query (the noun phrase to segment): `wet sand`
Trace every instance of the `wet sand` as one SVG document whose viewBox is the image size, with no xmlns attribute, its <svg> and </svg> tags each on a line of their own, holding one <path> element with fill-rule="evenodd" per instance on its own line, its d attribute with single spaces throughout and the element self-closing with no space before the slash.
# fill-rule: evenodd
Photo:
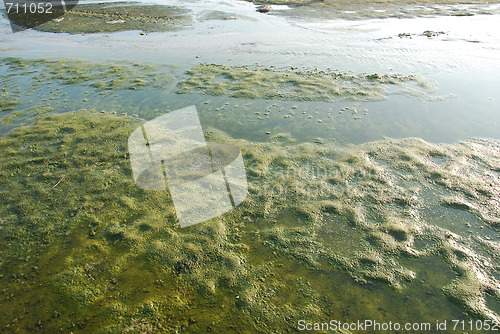
<svg viewBox="0 0 500 334">
<path fill-rule="evenodd" d="M 440 16 L 472 16 L 478 14 L 491 14 L 498 13 L 499 9 L 493 5 L 500 3 L 497 1 L 473 0 L 463 4 L 459 4 L 455 1 L 444 0 L 430 1 L 396 0 L 364 1 L 360 0 L 350 1 L 345 0 L 337 1 L 330 0 L 316 1 L 309 1 L 266 0 L 262 1 L 253 1 L 257 4 L 271 5 L 269 14 L 286 16 L 298 19 L 302 19 L 305 17 L 326 18 L 331 19 L 338 18 L 352 20 L 357 20 L 383 18 L 398 18 L 417 17 Z M 291 10 L 285 11 L 281 10 L 273 11 L 273 5 L 285 5 L 289 6 Z"/>
</svg>

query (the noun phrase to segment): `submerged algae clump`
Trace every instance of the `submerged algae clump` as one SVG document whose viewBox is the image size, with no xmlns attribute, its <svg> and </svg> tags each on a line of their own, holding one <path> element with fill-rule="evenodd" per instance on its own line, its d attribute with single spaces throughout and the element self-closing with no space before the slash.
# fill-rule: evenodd
<svg viewBox="0 0 500 334">
<path fill-rule="evenodd" d="M 0 112 L 9 111 L 13 111 L 18 104 L 18 99 L 9 97 L 9 93 L 8 92 L 4 92 L 4 93 L 0 95 Z"/>
<path fill-rule="evenodd" d="M 317 71 L 280 70 L 272 68 L 252 68 L 248 66 L 230 66 L 211 64 L 201 64 L 187 71 L 189 78 L 179 83 L 177 93 L 194 93 L 201 92 L 208 95 L 223 95 L 238 98 L 253 99 L 257 98 L 268 99 L 281 99 L 301 101 L 333 101 L 338 99 L 366 101 L 385 99 L 386 95 L 392 93 L 391 88 L 400 86 L 407 88 L 396 92 L 402 94 L 409 93 L 413 95 L 415 91 L 430 93 L 434 91 L 435 87 L 423 78 L 416 75 L 405 76 L 400 74 L 361 74 L 343 73 L 335 71 Z M 410 84 L 415 84 L 414 88 L 405 87 Z"/>
<path fill-rule="evenodd" d="M 105 90 L 121 90 L 125 89 L 134 90 L 142 88 L 159 87 L 164 87 L 169 81 L 169 77 L 163 73 L 158 73 L 159 67 L 152 64 L 141 64 L 122 62 L 118 63 L 106 62 L 91 62 L 74 59 L 37 59 L 35 60 L 11 57 L 2 59 L 0 65 L 7 65 L 11 71 L 10 75 L 18 75 L 33 76 L 34 85 L 56 81 L 64 85 L 71 85 L 84 84 L 95 88 L 100 91 Z"/>
</svg>

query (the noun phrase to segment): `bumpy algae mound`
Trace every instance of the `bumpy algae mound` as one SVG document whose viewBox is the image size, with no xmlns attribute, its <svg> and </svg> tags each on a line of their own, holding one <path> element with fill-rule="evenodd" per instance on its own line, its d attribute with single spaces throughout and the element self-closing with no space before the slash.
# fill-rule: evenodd
<svg viewBox="0 0 500 334">
<path fill-rule="evenodd" d="M 299 305 L 292 310 L 274 301 L 262 304 L 267 297 L 272 299 L 281 283 L 264 284 L 264 277 L 273 271 L 272 264 L 248 265 L 248 245 L 241 241 L 243 223 L 240 210 L 221 218 L 183 230 L 178 229 L 168 192 L 146 192 L 135 187 L 127 159 L 126 138 L 139 123 L 125 117 L 84 112 L 39 118 L 33 126 L 17 129 L 1 140 L 1 206 L 0 285 L 8 292 L 2 296 L 2 314 L 1 327 L 32 331 L 39 327 L 49 331 L 78 330 L 141 332 L 174 331 L 189 327 L 192 331 L 203 332 L 209 330 L 228 332 L 233 327 L 270 329 L 288 326 L 283 315 L 318 316 L 317 307 Z M 253 319 L 258 314 L 263 324 L 257 324 Z M 210 313 L 217 308 L 217 318 Z M 259 296 L 264 290 L 269 297 Z"/>
<path fill-rule="evenodd" d="M 10 16 L 18 25 L 32 27 L 37 30 L 58 33 L 62 32 L 74 34 L 83 33 L 105 33 L 132 30 L 139 30 L 147 32 L 158 32 L 176 30 L 187 27 L 192 23 L 187 10 L 177 7 L 153 5 L 136 5 L 124 3 L 119 3 L 115 4 L 79 4 L 68 11 L 60 7 L 55 7 L 51 10 L 56 18 L 48 22 L 44 21 L 46 14 L 33 14 L 29 15 L 19 14 L 13 14 Z M 44 23 L 38 24 L 33 24 L 38 21 Z"/>
<path fill-rule="evenodd" d="M 304 144 L 284 149 L 263 144 L 251 155 L 257 162 L 251 166 L 249 172 L 258 182 L 252 184 L 252 189 L 267 216 L 276 217 L 285 205 L 307 217 L 303 224 L 289 226 L 277 225 L 265 229 L 259 234 L 264 243 L 274 249 L 302 262 L 312 268 L 322 268 L 321 261 L 342 267 L 362 282 L 368 279 L 383 280 L 399 290 L 418 277 L 413 270 L 403 264 L 402 258 L 418 258 L 439 255 L 457 275 L 442 291 L 475 316 L 499 320 L 499 315 L 487 307 L 486 297 L 492 294 L 498 301 L 500 290 L 497 255 L 500 209 L 498 194 L 500 189 L 500 177 L 499 142 L 482 140 L 464 142 L 454 145 L 433 145 L 418 139 L 402 140 L 388 140 L 344 148 Z M 436 206 L 464 211 L 464 219 L 457 226 L 447 216 L 436 226 L 432 213 Z M 352 226 L 362 231 L 365 239 L 346 252 L 342 235 L 352 239 L 349 231 Z M 331 229 L 343 231 L 337 234 L 325 235 Z"/>
<path fill-rule="evenodd" d="M 0 287 L 4 293 L 0 297 L 0 329 L 26 331 L 159 332 L 277 332 L 294 331 L 298 320 L 321 321 L 328 319 L 368 319 L 387 320 L 387 315 L 411 321 L 460 318 L 462 311 L 453 309 L 452 300 L 473 316 L 498 320 L 498 315 L 488 305 L 487 298 L 499 301 L 498 264 L 498 235 L 499 143 L 495 141 L 472 141 L 451 145 L 433 145 L 417 139 L 381 141 L 357 146 L 264 144 L 232 139 L 214 130 L 206 133 L 210 140 L 235 143 L 243 151 L 250 188 L 249 196 L 238 208 L 210 221 L 180 230 L 168 192 L 141 190 L 135 186 L 130 170 L 126 146 L 128 135 L 142 122 L 125 117 L 85 112 L 40 117 L 33 126 L 16 129 L 0 141 Z M 431 208 L 435 207 L 468 213 L 475 219 L 458 226 L 434 223 Z M 451 274 L 433 282 L 421 279 L 425 272 L 412 265 L 416 261 L 430 262 L 437 258 Z"/>
<path fill-rule="evenodd" d="M 300 71 L 295 69 L 281 70 L 270 68 L 253 68 L 246 66 L 230 66 L 211 64 L 201 64 L 187 71 L 189 78 L 179 83 L 177 93 L 196 93 L 200 92 L 209 95 L 223 95 L 238 98 L 244 98 L 283 99 L 301 101 L 331 101 L 341 99 L 367 101 L 384 99 L 387 94 L 392 93 L 398 93 L 405 94 L 417 92 L 424 93 L 432 93 L 435 89 L 434 84 L 417 75 L 406 76 L 398 74 L 361 74 L 343 73 L 335 71 Z M 391 88 L 397 89 L 395 92 Z"/>
</svg>

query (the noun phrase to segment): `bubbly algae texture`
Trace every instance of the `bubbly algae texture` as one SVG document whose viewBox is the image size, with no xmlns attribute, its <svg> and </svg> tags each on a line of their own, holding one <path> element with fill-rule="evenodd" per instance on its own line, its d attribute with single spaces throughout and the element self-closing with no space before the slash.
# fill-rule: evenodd
<svg viewBox="0 0 500 334">
<path fill-rule="evenodd" d="M 181 29 L 191 25 L 191 18 L 187 15 L 189 11 L 178 7 L 151 5 L 134 5 L 134 3 L 88 4 L 80 3 L 70 10 L 64 10 L 60 7 L 54 7 L 51 12 L 58 17 L 50 21 L 36 25 L 33 28 L 40 31 L 77 34 L 84 33 L 107 33 L 132 30 L 140 30 L 146 32 L 161 32 Z M 41 21 L 44 22 L 44 14 L 36 14 L 26 15 L 22 14 L 12 14 L 11 17 L 16 23 L 22 26 L 34 26 L 33 22 Z"/>
<path fill-rule="evenodd" d="M 498 266 L 500 215 L 499 141 L 475 140 L 446 145 L 431 144 L 419 139 L 386 140 L 354 146 L 264 143 L 235 140 L 214 130 L 205 132 L 209 140 L 236 144 L 243 152 L 251 191 L 246 201 L 232 212 L 204 223 L 180 230 L 168 192 L 139 190 L 133 183 L 126 146 L 128 136 L 142 121 L 126 117 L 81 111 L 39 118 L 34 125 L 17 129 L 0 140 L 0 276 L 0 327 L 5 330 L 97 333 L 114 332 L 137 333 L 174 332 L 206 333 L 255 332 L 270 333 L 295 331 L 298 320 L 316 321 L 369 319 L 416 322 L 463 318 L 462 311 L 473 317 L 499 320 L 500 288 Z M 443 211 L 455 215 L 453 220 L 440 215 Z"/>
<path fill-rule="evenodd" d="M 238 98 L 245 98 L 282 99 L 300 101 L 332 101 L 340 99 L 349 100 L 368 101 L 384 99 L 388 93 L 397 93 L 415 96 L 423 96 L 435 91 L 435 84 L 418 75 L 405 76 L 400 74 L 361 74 L 343 73 L 331 70 L 327 71 L 301 71 L 294 68 L 286 70 L 281 70 L 273 68 L 253 68 L 246 66 L 229 66 L 213 64 L 201 64 L 187 71 L 189 78 L 179 83 L 177 93 L 194 93 L 201 92 L 208 95 L 223 95 Z"/>
</svg>

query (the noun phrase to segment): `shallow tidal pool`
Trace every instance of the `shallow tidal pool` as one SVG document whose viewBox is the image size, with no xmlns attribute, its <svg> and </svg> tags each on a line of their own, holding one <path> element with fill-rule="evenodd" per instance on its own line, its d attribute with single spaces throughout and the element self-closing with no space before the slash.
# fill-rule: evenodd
<svg viewBox="0 0 500 334">
<path fill-rule="evenodd" d="M 0 20 L 0 292 L 0 333 L 272 333 L 301 332 L 303 324 L 365 321 L 421 325 L 420 329 L 400 329 L 397 333 L 437 332 L 438 323 L 449 323 L 440 333 L 493 333 L 483 326 L 500 322 L 500 113 L 498 88 L 500 84 L 500 34 L 482 22 L 499 20 L 495 11 L 482 13 L 476 8 L 468 15 L 385 18 L 345 20 L 343 16 L 313 15 L 315 8 L 276 8 L 275 15 L 259 14 L 252 3 L 236 1 L 181 2 L 164 0 L 152 3 L 180 7 L 172 10 L 183 15 L 182 27 L 141 34 L 139 30 L 82 34 L 53 33 L 30 30 L 13 33 L 6 18 Z M 139 189 L 134 182 L 127 142 L 131 133 L 147 121 L 191 105 L 196 106 L 206 141 L 236 145 L 242 153 L 248 187 L 247 199 L 232 210 L 203 223 L 180 229 L 171 192 Z M 362 331 L 323 327 L 319 333 L 362 333 Z M 444 33 L 429 37 L 422 34 L 426 29 Z M 199 194 L 192 194 L 192 201 L 204 201 Z"/>
</svg>

